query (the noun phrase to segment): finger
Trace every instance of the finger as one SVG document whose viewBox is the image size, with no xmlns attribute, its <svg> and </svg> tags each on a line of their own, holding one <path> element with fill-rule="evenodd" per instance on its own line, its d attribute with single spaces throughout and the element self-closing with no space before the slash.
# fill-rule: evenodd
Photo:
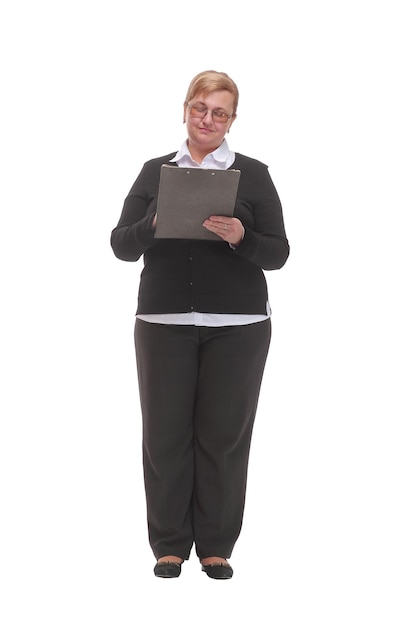
<svg viewBox="0 0 417 626">
<path fill-rule="evenodd" d="M 225 224 L 229 225 L 231 222 L 232 221 L 228 218 L 224 216 L 210 216 L 208 219 L 213 223 L 220 225 L 221 228 L 223 228 L 223 224 Z"/>
<path fill-rule="evenodd" d="M 216 229 L 217 230 L 229 230 L 230 226 L 228 223 L 219 220 L 215 220 L 211 218 L 210 218 L 204 222 L 205 225 L 210 226 Z"/>
</svg>

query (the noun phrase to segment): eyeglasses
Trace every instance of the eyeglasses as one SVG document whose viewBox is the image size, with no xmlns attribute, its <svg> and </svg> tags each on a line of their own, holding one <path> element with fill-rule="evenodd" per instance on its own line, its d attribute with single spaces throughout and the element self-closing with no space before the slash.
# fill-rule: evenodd
<svg viewBox="0 0 417 626">
<path fill-rule="evenodd" d="M 208 108 L 201 104 L 192 105 L 188 104 L 189 111 L 191 116 L 196 117 L 202 119 L 210 112 L 212 116 L 213 122 L 226 123 L 232 118 L 232 116 L 219 109 L 209 110 Z"/>
</svg>

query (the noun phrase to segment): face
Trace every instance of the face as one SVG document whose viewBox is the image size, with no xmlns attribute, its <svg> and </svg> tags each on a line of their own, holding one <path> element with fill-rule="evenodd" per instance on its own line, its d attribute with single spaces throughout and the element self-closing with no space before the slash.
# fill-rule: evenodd
<svg viewBox="0 0 417 626">
<path fill-rule="evenodd" d="M 226 133 L 230 128 L 234 120 L 234 116 L 227 120 L 226 123 L 216 120 L 216 116 L 213 117 L 212 111 L 223 112 L 228 115 L 233 115 L 233 95 L 229 92 L 225 90 L 220 90 L 209 93 L 198 93 L 189 103 L 184 105 L 184 113 L 187 129 L 189 150 L 193 157 L 203 157 L 207 154 L 215 150 L 222 142 Z M 199 108 L 208 110 L 204 117 L 193 116 L 188 105 L 195 105 Z"/>
</svg>

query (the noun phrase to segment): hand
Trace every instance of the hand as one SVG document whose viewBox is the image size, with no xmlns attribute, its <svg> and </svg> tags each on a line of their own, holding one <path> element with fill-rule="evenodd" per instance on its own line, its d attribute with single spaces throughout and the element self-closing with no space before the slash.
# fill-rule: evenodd
<svg viewBox="0 0 417 626">
<path fill-rule="evenodd" d="M 225 241 L 234 246 L 238 246 L 243 239 L 245 231 L 243 225 L 239 219 L 220 216 L 211 216 L 203 222 L 203 226 L 208 230 L 214 233 Z"/>
</svg>

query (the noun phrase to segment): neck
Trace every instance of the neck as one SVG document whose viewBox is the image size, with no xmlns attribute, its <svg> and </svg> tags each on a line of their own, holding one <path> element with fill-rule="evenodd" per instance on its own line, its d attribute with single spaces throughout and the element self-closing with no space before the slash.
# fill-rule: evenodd
<svg viewBox="0 0 417 626">
<path fill-rule="evenodd" d="M 212 152 L 218 148 L 219 146 L 203 150 L 191 144 L 189 140 L 188 139 L 187 143 L 190 154 L 194 161 L 200 164 L 201 164 L 205 157 Z"/>
</svg>

